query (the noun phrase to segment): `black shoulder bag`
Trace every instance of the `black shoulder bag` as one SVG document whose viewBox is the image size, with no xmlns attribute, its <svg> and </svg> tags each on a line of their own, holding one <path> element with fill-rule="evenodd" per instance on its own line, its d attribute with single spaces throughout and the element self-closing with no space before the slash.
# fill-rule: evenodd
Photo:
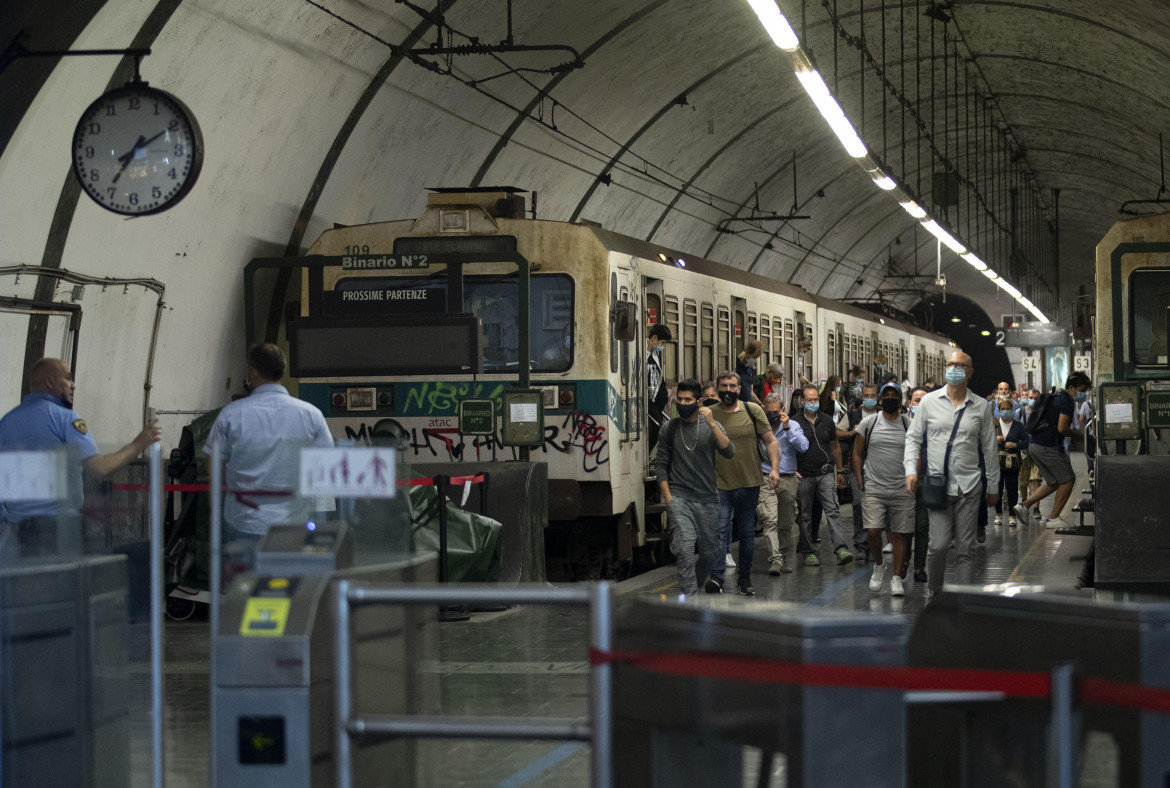
<svg viewBox="0 0 1170 788">
<path fill-rule="evenodd" d="M 923 504 L 926 508 L 936 510 L 944 509 L 948 506 L 947 483 L 947 477 L 949 466 L 949 459 L 955 438 L 963 415 L 969 403 L 967 403 L 957 414 L 947 446 L 941 474 L 933 474 L 928 472 L 922 487 L 922 498 Z"/>
</svg>

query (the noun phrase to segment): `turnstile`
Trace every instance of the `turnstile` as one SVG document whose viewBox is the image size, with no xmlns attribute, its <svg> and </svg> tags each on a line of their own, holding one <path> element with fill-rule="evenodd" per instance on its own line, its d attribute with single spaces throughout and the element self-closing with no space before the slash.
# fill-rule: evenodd
<svg viewBox="0 0 1170 788">
<path fill-rule="evenodd" d="M 272 527 L 257 550 L 255 571 L 238 576 L 224 598 L 214 652 L 213 725 L 215 786 L 244 786 L 248 788 L 330 786 L 334 783 L 333 591 L 334 581 L 340 577 L 380 582 L 434 582 L 438 576 L 435 554 L 404 554 L 396 561 L 365 567 L 352 567 L 352 541 L 344 522 L 316 523 L 312 532 L 303 525 Z M 359 713 L 382 714 L 427 713 L 435 677 L 422 674 L 421 665 L 435 656 L 433 623 L 437 618 L 434 609 L 378 606 L 355 610 L 353 625 L 354 702 Z M 362 785 L 412 786 L 422 779 L 414 740 L 399 740 L 362 747 L 359 739 L 354 756 L 354 773 Z"/>
<path fill-rule="evenodd" d="M 1078 595 L 982 592 L 974 589 L 941 593 L 921 614 L 911 633 L 907 651 L 911 667 L 1045 672 L 1062 663 L 1074 663 L 1077 675 L 1170 689 L 1170 602 L 1110 601 L 1099 591 L 1096 599 Z M 912 706 L 908 716 L 909 786 L 974 788 L 1046 784 L 1046 735 L 1050 717 L 1049 706 L 1043 701 L 1000 700 Z M 1117 786 L 1163 786 L 1170 780 L 1170 716 L 1104 706 L 1087 706 L 1080 711 L 1082 731 L 1104 733 L 1117 751 Z"/>
<path fill-rule="evenodd" d="M 0 770 L 0 784 L 26 788 L 77 786 L 81 788 L 122 788 L 130 783 L 127 587 L 126 557 L 120 555 L 86 557 L 72 561 L 19 564 L 0 571 Z"/>
<path fill-rule="evenodd" d="M 678 676 L 650 672 L 619 662 L 615 668 L 615 785 L 622 788 L 742 785 L 742 745 L 787 755 L 788 785 L 824 788 L 904 785 L 904 705 L 901 691 L 776 684 Z M 885 666 L 904 665 L 907 622 L 902 616 L 876 616 L 754 600 L 740 608 L 717 608 L 638 600 L 619 620 L 616 642 L 617 651 L 719 654 L 802 663 Z"/>
</svg>

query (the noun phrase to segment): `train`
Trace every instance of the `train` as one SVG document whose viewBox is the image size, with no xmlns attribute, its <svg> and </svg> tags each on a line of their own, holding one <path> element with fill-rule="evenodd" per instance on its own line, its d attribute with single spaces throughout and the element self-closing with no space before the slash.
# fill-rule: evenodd
<svg viewBox="0 0 1170 788">
<path fill-rule="evenodd" d="M 763 347 L 757 370 L 779 361 L 787 387 L 803 376 L 818 383 L 858 366 L 869 381 L 890 370 L 913 381 L 942 380 L 951 340 L 868 310 L 815 295 L 795 286 L 592 225 L 528 218 L 523 195 L 515 189 L 432 190 L 420 217 L 326 229 L 301 259 L 317 262 L 302 271 L 299 303 L 288 305 L 288 339 L 296 394 L 322 409 L 336 438 L 365 443 L 379 432 L 399 435 L 401 456 L 407 463 L 517 460 L 525 451 L 507 443 L 498 426 L 491 434 L 470 435 L 459 432 L 458 405 L 468 399 L 500 401 L 516 385 L 526 344 L 531 388 L 540 392 L 545 434 L 531 457 L 548 463 L 549 494 L 548 563 L 550 575 L 571 579 L 624 576 L 646 554 L 661 555 L 663 534 L 657 519 L 647 423 L 647 336 L 650 325 L 664 323 L 675 337 L 663 354 L 664 380 L 709 379 L 730 368 L 746 342 L 756 339 Z M 517 259 L 529 268 L 528 343 L 522 341 Z M 475 261 L 474 265 L 452 265 L 454 259 Z"/>
</svg>

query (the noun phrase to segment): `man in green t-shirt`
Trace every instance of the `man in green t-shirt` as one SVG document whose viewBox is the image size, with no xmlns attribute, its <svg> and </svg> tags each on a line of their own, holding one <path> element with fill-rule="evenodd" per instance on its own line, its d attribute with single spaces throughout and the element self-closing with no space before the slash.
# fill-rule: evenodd
<svg viewBox="0 0 1170 788">
<path fill-rule="evenodd" d="M 731 541 L 733 516 L 739 525 L 739 558 L 737 583 L 740 593 L 750 596 L 755 594 L 750 577 L 754 547 L 754 533 L 757 507 L 762 479 L 759 469 L 759 452 L 756 445 L 762 442 L 769 458 L 772 470 L 766 481 L 774 488 L 779 485 L 779 446 L 760 405 L 740 400 L 740 379 L 738 373 L 729 370 L 720 374 L 716 381 L 720 404 L 711 410 L 715 421 L 720 424 L 736 448 L 735 455 L 729 458 L 719 456 L 716 461 L 716 475 L 720 507 L 720 532 L 721 554 L 726 553 Z M 723 585 L 725 567 L 718 567 L 712 570 L 708 584 Z"/>
</svg>

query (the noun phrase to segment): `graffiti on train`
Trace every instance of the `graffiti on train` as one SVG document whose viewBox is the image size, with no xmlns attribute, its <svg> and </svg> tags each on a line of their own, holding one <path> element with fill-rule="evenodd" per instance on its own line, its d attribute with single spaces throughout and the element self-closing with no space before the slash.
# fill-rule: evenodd
<svg viewBox="0 0 1170 788">
<path fill-rule="evenodd" d="M 464 382 L 460 383 L 439 381 L 409 386 L 400 415 L 407 417 L 449 415 L 457 412 L 459 400 L 470 398 L 487 398 L 496 401 L 498 409 L 501 405 L 502 397 L 506 387 L 505 383 L 476 383 Z"/>
<path fill-rule="evenodd" d="M 504 446 L 499 430 L 492 434 L 479 436 L 461 435 L 454 418 L 432 418 L 427 426 L 404 428 L 406 446 L 411 460 L 485 461 L 514 460 L 518 458 L 518 447 Z M 558 423 L 546 423 L 542 451 L 569 454 L 580 452 L 582 459 L 582 470 L 587 473 L 593 473 L 609 461 L 607 430 L 590 414 L 577 411 L 568 414 Z M 360 443 L 370 443 L 371 427 L 364 422 L 357 428 L 345 426 L 345 438 Z"/>
</svg>

